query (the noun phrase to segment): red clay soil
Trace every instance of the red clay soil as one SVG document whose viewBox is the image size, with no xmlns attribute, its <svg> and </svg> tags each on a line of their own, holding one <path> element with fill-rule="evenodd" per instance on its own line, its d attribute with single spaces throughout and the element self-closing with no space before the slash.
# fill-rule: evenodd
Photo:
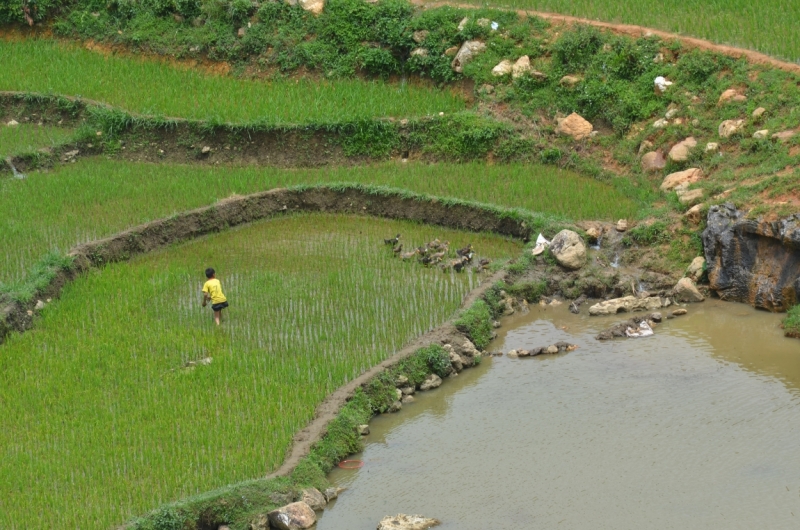
<svg viewBox="0 0 800 530">
<path fill-rule="evenodd" d="M 780 60 L 759 52 L 731 46 L 716 44 L 710 41 L 655 29 L 636 25 L 618 24 L 560 14 L 527 10 L 513 10 L 521 16 L 535 16 L 557 24 L 569 26 L 579 24 L 592 26 L 619 34 L 633 37 L 654 36 L 667 40 L 677 40 L 687 47 L 709 51 L 737 58 L 743 57 L 752 63 L 765 65 L 794 73 L 800 73 L 800 64 Z M 449 6 L 464 9 L 475 9 L 479 6 L 450 2 L 427 2 L 423 0 L 410 0 L 416 5 L 434 8 L 444 6 Z M 501 10 L 511 10 L 502 8 L 495 8 Z"/>
</svg>

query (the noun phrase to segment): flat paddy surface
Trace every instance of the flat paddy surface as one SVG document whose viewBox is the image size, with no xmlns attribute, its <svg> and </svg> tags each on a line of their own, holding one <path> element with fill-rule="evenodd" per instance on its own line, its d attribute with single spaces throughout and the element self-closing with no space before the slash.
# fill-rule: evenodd
<svg viewBox="0 0 800 530">
<path fill-rule="evenodd" d="M 537 528 L 682 529 L 797 529 L 800 506 L 800 342 L 782 337 L 780 317 L 741 305 L 712 300 L 688 306 L 689 314 L 657 326 L 655 337 L 601 343 L 592 338 L 598 331 L 625 317 L 598 318 L 568 314 L 566 305 L 547 310 L 534 306 L 529 314 L 509 317 L 491 349 L 530 348 L 564 340 L 578 344 L 580 349 L 561 356 L 514 359 L 495 357 L 429 393 L 417 393 L 417 400 L 396 414 L 374 418 L 364 454 L 353 456 L 366 462 L 359 471 L 334 470 L 332 480 L 348 489 L 318 523 L 318 530 L 372 530 L 382 517 L 399 513 L 417 513 L 443 520 L 441 528 L 465 530 Z"/>
<path fill-rule="evenodd" d="M 20 41 L 0 41 L 0 90 L 38 92 L 96 100 L 133 113 L 237 123 L 293 124 L 310 123 L 335 123 L 362 118 L 387 117 L 409 117 L 458 111 L 466 107 L 465 99 L 452 91 L 420 86 L 374 81 L 350 80 L 321 81 L 310 79 L 266 81 L 240 79 L 225 75 L 213 75 L 155 60 L 140 59 L 128 56 L 105 55 L 74 46 L 43 39 L 28 39 Z"/>
<path fill-rule="evenodd" d="M 15 154 L 32 152 L 42 148 L 52 147 L 68 140 L 74 132 L 70 129 L 32 124 L 22 124 L 15 126 L 9 126 L 5 123 L 0 123 L 0 164 L 7 157 Z"/>
<path fill-rule="evenodd" d="M 66 286 L 61 298 L 45 308 L 35 328 L 0 345 L 0 525 L 5 528 L 113 528 L 164 503 L 247 479 L 262 477 L 280 465 L 292 436 L 311 419 L 316 405 L 330 392 L 386 358 L 410 340 L 450 317 L 482 274 L 470 270 L 457 274 L 398 260 L 382 240 L 399 232 L 409 249 L 436 238 L 450 241 L 454 250 L 471 242 L 479 255 L 502 259 L 518 255 L 521 246 L 502 237 L 460 232 L 406 222 L 318 214 L 280 218 L 226 232 L 97 270 Z M 230 304 L 221 327 L 213 325 L 211 309 L 200 307 L 204 268 L 214 266 Z"/>
<path fill-rule="evenodd" d="M 205 167 L 122 162 L 93 158 L 66 165 L 50 172 L 32 172 L 23 180 L 0 176 L 0 249 L 0 283 L 21 280 L 32 265 L 52 248 L 64 253 L 74 245 L 107 236 L 136 225 L 216 202 L 233 194 L 245 194 L 293 185 L 344 182 L 390 186 L 415 192 L 520 208 L 578 219 L 618 219 L 634 215 L 638 205 L 615 187 L 571 172 L 538 165 L 511 165 L 390 163 L 359 167 L 285 170 L 273 168 L 245 167 Z"/>
</svg>

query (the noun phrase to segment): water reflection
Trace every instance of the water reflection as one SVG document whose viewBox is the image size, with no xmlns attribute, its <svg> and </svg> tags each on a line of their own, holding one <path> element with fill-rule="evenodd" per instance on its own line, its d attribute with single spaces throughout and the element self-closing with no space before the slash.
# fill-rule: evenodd
<svg viewBox="0 0 800 530">
<path fill-rule="evenodd" d="M 591 318 L 571 315 L 564 306 L 509 318 L 493 348 L 506 350 L 567 340 L 580 345 L 579 350 L 562 356 L 527 359 L 496 358 L 425 395 L 396 414 L 375 418 L 364 455 L 365 467 L 357 471 L 336 471 L 331 479 L 350 488 L 320 520 L 319 530 L 372 529 L 383 516 L 405 511 L 440 518 L 447 529 L 589 528 L 797 528 L 800 515 L 800 391 L 800 341 L 784 339 L 777 327 L 780 317 L 738 305 L 709 301 L 690 307 L 690 315 L 663 323 L 652 338 L 599 343 L 591 337 L 620 318 Z"/>
</svg>

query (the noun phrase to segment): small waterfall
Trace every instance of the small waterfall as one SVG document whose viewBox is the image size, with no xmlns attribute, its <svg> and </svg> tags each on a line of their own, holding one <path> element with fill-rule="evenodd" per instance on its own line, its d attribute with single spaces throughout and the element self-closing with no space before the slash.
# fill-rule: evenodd
<svg viewBox="0 0 800 530">
<path fill-rule="evenodd" d="M 618 268 L 619 267 L 619 263 L 620 257 L 619 253 L 616 253 L 614 259 L 610 264 L 610 266 L 614 268 Z"/>
<path fill-rule="evenodd" d="M 597 239 L 596 244 L 594 245 L 590 245 L 590 248 L 594 250 L 600 250 L 603 236 L 601 234 Z"/>
<path fill-rule="evenodd" d="M 10 168 L 11 168 L 14 178 L 22 180 L 22 179 L 26 178 L 26 175 L 18 171 L 16 168 L 13 164 L 10 158 L 6 158 L 5 161 Z"/>
</svg>

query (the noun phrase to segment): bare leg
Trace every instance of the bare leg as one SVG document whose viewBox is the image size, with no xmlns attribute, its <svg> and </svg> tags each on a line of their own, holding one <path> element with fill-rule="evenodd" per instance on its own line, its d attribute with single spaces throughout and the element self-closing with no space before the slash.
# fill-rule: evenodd
<svg viewBox="0 0 800 530">
<path fill-rule="evenodd" d="M 214 311 L 214 319 L 216 323 L 216 325 L 220 325 L 221 314 L 221 310 L 217 311 Z"/>
</svg>

